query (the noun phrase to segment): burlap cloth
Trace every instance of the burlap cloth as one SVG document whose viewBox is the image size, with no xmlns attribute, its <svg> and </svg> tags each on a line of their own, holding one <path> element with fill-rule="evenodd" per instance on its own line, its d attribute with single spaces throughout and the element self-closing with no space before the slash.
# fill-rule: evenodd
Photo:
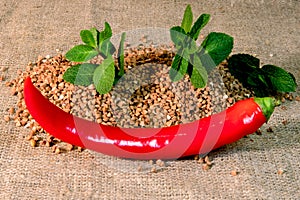
<svg viewBox="0 0 300 200">
<path fill-rule="evenodd" d="M 138 173 L 137 166 L 141 165 L 145 168 L 153 166 L 148 162 L 138 162 L 118 159 L 85 151 L 81 153 L 74 151 L 57 155 L 51 152 L 51 148 L 42 147 L 32 148 L 24 138 L 28 130 L 16 128 L 13 121 L 7 123 L 1 118 L 0 127 L 0 199 L 151 199 L 300 199 L 300 101 L 293 101 L 283 104 L 287 109 L 277 108 L 268 125 L 262 126 L 263 135 L 254 135 L 210 153 L 209 156 L 214 164 L 210 170 L 204 171 L 199 163 L 193 160 L 184 160 L 168 162 L 166 167 L 156 173 L 148 173 L 150 169 Z M 60 49 L 64 54 L 70 47 L 80 42 L 79 31 L 93 26 L 102 27 L 105 20 L 110 23 L 115 33 L 149 27 L 167 28 L 180 23 L 186 4 L 191 3 L 195 14 L 209 13 L 213 16 L 210 23 L 203 32 L 220 31 L 232 35 L 235 39 L 234 53 L 239 52 L 255 54 L 265 63 L 269 63 L 284 67 L 295 75 L 299 86 L 300 74 L 299 70 L 300 62 L 300 2 L 296 0 L 274 0 L 252 1 L 248 0 L 214 1 L 153 1 L 149 0 L 139 1 L 126 0 L 116 1 L 82 1 L 78 0 L 68 1 L 42 1 L 24 0 L 18 1 L 0 0 L 0 65 L 10 67 L 5 73 L 6 81 L 17 77 L 17 69 L 23 70 L 28 62 L 36 60 L 38 55 L 56 55 L 56 49 Z M 15 105 L 17 98 L 10 96 L 10 90 L 2 81 L 1 85 L 0 106 L 1 116 L 7 114 L 7 108 Z M 265 132 L 268 126 L 272 126 L 274 133 Z M 230 174 L 233 169 L 239 172 L 235 177 Z M 283 170 L 283 174 L 279 175 L 277 170 Z M 283 125 L 282 120 L 287 120 L 287 124 Z M 299 95 L 299 88 L 296 94 Z"/>
</svg>

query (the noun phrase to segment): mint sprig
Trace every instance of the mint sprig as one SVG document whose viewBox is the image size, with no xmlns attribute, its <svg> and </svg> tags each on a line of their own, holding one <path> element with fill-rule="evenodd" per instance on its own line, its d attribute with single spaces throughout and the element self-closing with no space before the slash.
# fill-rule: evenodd
<svg viewBox="0 0 300 200">
<path fill-rule="evenodd" d="M 252 88 L 257 97 L 271 96 L 279 92 L 292 92 L 296 91 L 297 84 L 295 78 L 292 74 L 277 66 L 271 65 L 265 65 L 260 68 L 260 61 L 259 59 L 248 54 L 236 54 L 231 56 L 228 60 L 228 66 L 231 73 L 233 75 L 246 87 Z"/>
<path fill-rule="evenodd" d="M 106 21 L 104 27 L 103 31 L 99 31 L 95 28 L 91 28 L 90 30 L 83 30 L 80 32 L 80 36 L 84 44 L 77 45 L 70 49 L 66 54 L 66 58 L 71 61 L 78 62 L 82 63 L 73 66 L 66 70 L 63 76 L 64 80 L 73 84 L 78 85 L 87 86 L 94 83 L 96 89 L 100 94 L 104 94 L 109 92 L 114 84 L 124 75 L 124 47 L 125 33 L 122 34 L 119 48 L 118 53 L 118 66 L 116 66 L 113 57 L 114 52 L 115 54 L 116 48 L 110 40 L 112 36 L 112 31 L 110 26 Z M 96 65 L 88 63 L 88 61 L 97 56 L 100 56 L 104 59 L 100 65 Z"/>
<path fill-rule="evenodd" d="M 174 42 L 177 52 L 173 60 L 169 74 L 171 81 L 178 81 L 183 78 L 185 74 L 189 75 L 191 79 L 191 83 L 197 88 L 201 88 L 206 86 L 208 78 L 208 73 L 215 67 L 228 57 L 233 47 L 233 38 L 225 33 L 221 33 L 213 32 L 209 33 L 200 46 L 197 45 L 196 42 L 199 36 L 200 32 L 205 26 L 209 22 L 210 16 L 209 14 L 201 14 L 193 25 L 193 14 L 190 5 L 187 5 L 184 14 L 181 26 L 175 26 L 170 29 L 170 33 L 171 39 Z"/>
<path fill-rule="evenodd" d="M 210 19 L 210 14 L 201 14 L 194 23 L 192 10 L 190 5 L 187 5 L 180 26 L 175 26 L 170 29 L 170 36 L 176 48 L 176 54 L 174 57 L 169 74 L 171 81 L 180 81 L 186 74 L 190 76 L 191 84 L 198 89 L 206 86 L 208 79 L 208 74 L 218 65 L 229 56 L 233 47 L 233 38 L 225 33 L 210 32 L 199 46 L 196 42 L 202 29 L 206 26 Z M 112 34 L 112 30 L 109 24 L 105 22 L 103 30 L 99 31 L 95 28 L 80 31 L 80 36 L 84 44 L 76 45 L 66 53 L 66 58 L 71 61 L 82 63 L 73 66 L 66 70 L 63 76 L 64 80 L 73 84 L 87 86 L 91 84 L 95 85 L 97 91 L 101 94 L 109 92 L 112 88 L 124 74 L 124 43 L 126 34 L 122 33 L 117 54 L 117 62 L 116 64 L 113 56 L 116 52 L 116 48 L 111 41 Z M 255 92 L 256 96 L 267 96 L 275 92 L 292 92 L 296 90 L 297 84 L 293 75 L 279 67 L 272 65 L 266 65 L 260 67 L 259 59 L 247 54 L 239 54 L 231 56 L 228 60 L 229 71 L 247 87 L 251 87 Z M 88 62 L 96 56 L 100 56 L 104 59 L 101 64 L 95 65 Z"/>
</svg>

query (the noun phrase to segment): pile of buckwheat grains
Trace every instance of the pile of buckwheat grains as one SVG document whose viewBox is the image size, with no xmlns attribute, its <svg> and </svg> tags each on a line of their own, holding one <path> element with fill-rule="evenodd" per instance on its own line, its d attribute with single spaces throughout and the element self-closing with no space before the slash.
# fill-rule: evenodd
<svg viewBox="0 0 300 200">
<path fill-rule="evenodd" d="M 93 85 L 86 87 L 78 86 L 68 83 L 63 80 L 63 74 L 66 69 L 78 63 L 70 62 L 62 55 L 38 57 L 37 61 L 28 63 L 25 71 L 18 71 L 18 77 L 15 79 L 6 83 L 7 86 L 11 87 L 11 94 L 18 97 L 17 108 L 8 108 L 8 115 L 4 117 L 7 122 L 13 120 L 17 127 L 24 127 L 30 130 L 27 138 L 32 146 L 47 146 L 52 147 L 54 153 L 58 153 L 75 149 L 72 145 L 66 144 L 53 137 L 47 133 L 36 123 L 27 110 L 23 97 L 23 84 L 26 77 L 30 76 L 34 85 L 40 90 L 43 95 L 53 103 L 65 111 L 86 119 L 107 125 L 123 127 L 158 127 L 169 126 L 193 121 L 221 111 L 227 108 L 239 100 L 255 96 L 252 92 L 243 87 L 241 83 L 231 75 L 228 70 L 226 61 L 222 62 L 210 75 L 208 83 L 205 88 L 197 89 L 192 86 L 187 75 L 181 81 L 175 82 L 171 82 L 168 74 L 174 55 L 174 46 L 166 45 L 156 46 L 152 45 L 146 46 L 141 45 L 137 47 L 127 47 L 125 50 L 125 74 L 108 94 L 101 95 L 97 93 Z M 91 63 L 101 63 L 102 59 L 99 56 L 91 61 Z"/>
</svg>

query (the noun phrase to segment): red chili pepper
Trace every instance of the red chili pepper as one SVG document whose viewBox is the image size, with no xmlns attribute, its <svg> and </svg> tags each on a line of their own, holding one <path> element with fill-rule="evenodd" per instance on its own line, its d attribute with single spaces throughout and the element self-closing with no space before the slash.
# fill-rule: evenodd
<svg viewBox="0 0 300 200">
<path fill-rule="evenodd" d="M 27 108 L 33 117 L 48 133 L 65 142 L 78 146 L 96 151 L 104 154 L 127 158 L 142 159 L 174 159 L 187 156 L 207 153 L 212 150 L 236 141 L 246 135 L 253 133 L 268 120 L 277 104 L 274 99 L 269 97 L 261 98 L 251 98 L 239 101 L 226 110 L 217 114 L 189 123 L 160 128 L 126 128 L 114 127 L 100 124 L 77 117 L 65 112 L 47 100 L 32 83 L 29 77 L 25 80 L 24 87 L 24 97 Z"/>
</svg>

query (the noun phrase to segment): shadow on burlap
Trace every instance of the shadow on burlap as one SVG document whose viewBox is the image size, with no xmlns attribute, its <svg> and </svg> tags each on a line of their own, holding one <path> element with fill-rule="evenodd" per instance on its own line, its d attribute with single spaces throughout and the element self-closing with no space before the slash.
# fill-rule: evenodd
<svg viewBox="0 0 300 200">
<path fill-rule="evenodd" d="M 139 161 L 123 160 L 86 151 L 80 152 L 74 151 L 57 155 L 52 153 L 50 148 L 42 147 L 32 148 L 25 139 L 28 130 L 15 127 L 13 120 L 7 124 L 2 118 L 0 122 L 0 199 L 41 199 L 54 197 L 58 199 L 135 199 L 243 199 L 297 199 L 300 195 L 300 140 L 300 117 L 299 100 L 283 104 L 287 109 L 277 108 L 268 125 L 262 126 L 262 135 L 253 135 L 209 153 L 209 157 L 214 163 L 211 169 L 207 171 L 202 170 L 201 165 L 193 160 L 170 161 L 156 173 L 149 173 L 152 166 L 148 161 Z M 93 26 L 102 27 L 105 20 L 110 23 L 114 33 L 142 28 L 156 27 L 167 28 L 179 24 L 186 4 L 191 2 L 194 13 L 209 13 L 213 16 L 210 23 L 203 31 L 204 35 L 212 31 L 220 31 L 232 35 L 235 39 L 234 53 L 241 52 L 258 55 L 262 62 L 278 65 L 293 73 L 297 79 L 299 86 L 300 74 L 299 70 L 300 62 L 299 34 L 300 2 L 295 0 L 275 1 L 268 0 L 259 2 L 234 0 L 228 1 L 208 1 L 197 3 L 190 1 L 78 1 L 5 1 L 0 2 L 0 65 L 9 68 L 5 74 L 7 81 L 16 78 L 18 69 L 23 70 L 28 62 L 37 60 L 38 55 L 56 55 L 56 48 L 64 53 L 71 47 L 80 42 L 79 31 Z M 18 98 L 10 96 L 10 91 L 2 81 L 0 100 L 1 117 L 7 114 L 7 108 L 14 106 Z M 269 134 L 266 130 L 270 125 L 274 132 Z M 236 177 L 231 175 L 232 170 L 238 170 Z M 141 165 L 145 169 L 140 172 L 136 169 Z M 283 174 L 279 175 L 277 170 L 284 170 Z M 295 95 L 300 94 L 299 89 Z M 282 124 L 285 119 L 287 124 Z"/>
</svg>

